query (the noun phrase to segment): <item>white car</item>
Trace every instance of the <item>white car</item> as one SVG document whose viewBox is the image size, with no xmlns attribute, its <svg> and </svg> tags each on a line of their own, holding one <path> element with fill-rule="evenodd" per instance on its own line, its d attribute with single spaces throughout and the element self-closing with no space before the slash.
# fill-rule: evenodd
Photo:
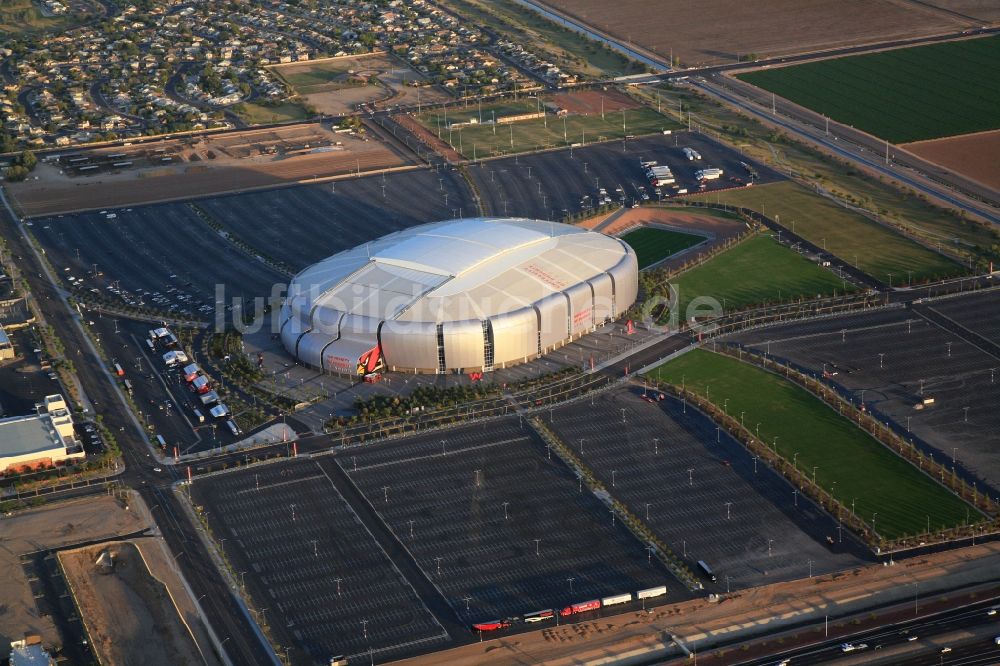
<svg viewBox="0 0 1000 666">
<path fill-rule="evenodd" d="M 952 651 L 952 648 L 947 646 L 946 646 L 941 649 L 941 653 L 948 653 Z"/>
<path fill-rule="evenodd" d="M 990 608 L 987 612 L 988 617 L 989 616 L 993 616 L 997 614 L 997 608 Z"/>
</svg>

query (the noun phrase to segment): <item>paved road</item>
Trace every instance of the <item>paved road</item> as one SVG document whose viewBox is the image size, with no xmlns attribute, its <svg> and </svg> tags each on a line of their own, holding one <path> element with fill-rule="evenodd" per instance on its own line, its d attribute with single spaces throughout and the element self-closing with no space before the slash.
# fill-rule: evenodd
<svg viewBox="0 0 1000 666">
<path fill-rule="evenodd" d="M 725 101 L 749 113 L 779 126 L 793 134 L 840 156 L 854 161 L 958 208 L 979 216 L 991 222 L 1000 224 L 1000 210 L 992 202 L 998 198 L 995 191 L 975 184 L 961 177 L 952 178 L 946 183 L 940 182 L 948 173 L 914 156 L 890 151 L 889 160 L 885 159 L 885 142 L 856 130 L 841 126 L 835 131 L 843 136 L 827 134 L 817 113 L 783 103 L 780 113 L 772 113 L 771 109 L 746 95 L 754 88 L 747 86 L 734 87 L 730 81 L 716 78 L 691 81 L 694 87 L 711 96 Z M 938 172 L 933 180 L 927 173 L 932 171 Z M 952 187 L 955 180 L 962 190 Z"/>
<path fill-rule="evenodd" d="M 1000 659 L 1000 647 L 987 640 L 975 640 L 965 647 L 948 645 L 955 633 L 996 624 L 1000 614 L 991 617 L 986 611 L 997 604 L 997 598 L 988 598 L 977 603 L 912 621 L 896 622 L 852 635 L 849 642 L 856 647 L 865 644 L 866 648 L 844 652 L 841 646 L 846 642 L 840 638 L 798 649 L 794 649 L 764 658 L 738 662 L 743 666 L 763 666 L 787 658 L 791 664 L 822 664 L 844 657 L 856 657 L 862 660 L 889 659 L 884 663 L 917 665 L 928 664 L 996 664 Z M 910 646 L 909 650 L 891 655 L 887 654 L 894 648 L 904 648 Z M 943 647 L 953 647 L 950 652 L 941 653 Z M 967 661 L 970 657 L 976 659 L 982 657 L 983 661 Z M 910 652 L 920 650 L 916 655 Z"/>
<path fill-rule="evenodd" d="M 270 647 L 259 639 L 255 627 L 243 613 L 230 590 L 215 568 L 208 552 L 197 537 L 195 529 L 183 515 L 180 504 L 169 487 L 173 480 L 168 473 L 153 471 L 157 464 L 134 417 L 126 408 L 119 390 L 65 303 L 62 294 L 49 279 L 41 277 L 46 271 L 25 239 L 18 222 L 9 213 L 6 206 L 0 205 L 0 231 L 8 241 L 11 252 L 19 262 L 30 289 L 49 324 L 57 330 L 62 338 L 69 358 L 73 360 L 85 392 L 94 411 L 101 414 L 105 425 L 115 435 L 122 450 L 126 471 L 118 478 L 122 483 L 138 491 L 152 511 L 164 537 L 192 590 L 205 596 L 201 604 L 208 620 L 219 636 L 230 660 L 235 664 L 272 664 Z"/>
</svg>

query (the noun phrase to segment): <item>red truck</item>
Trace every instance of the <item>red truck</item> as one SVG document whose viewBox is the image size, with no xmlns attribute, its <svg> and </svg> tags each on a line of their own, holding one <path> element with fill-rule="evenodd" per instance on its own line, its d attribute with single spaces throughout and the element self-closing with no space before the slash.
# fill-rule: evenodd
<svg viewBox="0 0 1000 666">
<path fill-rule="evenodd" d="M 601 602 L 598 598 L 594 600 L 586 601 L 573 604 L 564 608 L 560 612 L 560 616 L 566 617 L 572 615 L 599 609 L 601 606 Z"/>
<path fill-rule="evenodd" d="M 511 623 L 507 620 L 495 620 L 472 624 L 471 627 L 473 631 L 484 632 L 496 631 L 510 627 Z"/>
</svg>

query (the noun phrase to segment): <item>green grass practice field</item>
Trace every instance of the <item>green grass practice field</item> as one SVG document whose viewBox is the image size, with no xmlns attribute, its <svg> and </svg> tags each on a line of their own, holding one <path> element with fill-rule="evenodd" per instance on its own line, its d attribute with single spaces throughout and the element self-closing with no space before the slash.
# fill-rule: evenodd
<svg viewBox="0 0 1000 666">
<path fill-rule="evenodd" d="M 245 102 L 233 107 L 233 111 L 249 124 L 265 124 L 296 121 L 306 119 L 306 111 L 301 105 L 287 102 L 274 106 L 261 105 Z"/>
<path fill-rule="evenodd" d="M 810 298 L 854 291 L 854 287 L 827 270 L 783 245 L 778 244 L 769 232 L 749 239 L 671 280 L 671 285 L 677 289 L 680 315 L 685 318 L 689 303 L 696 297 L 712 297 L 727 310 L 763 303 L 790 300 L 800 297 Z"/>
<path fill-rule="evenodd" d="M 961 525 L 967 520 L 976 521 L 981 517 L 960 499 L 862 431 L 805 390 L 771 373 L 737 360 L 702 350 L 695 350 L 658 368 L 653 376 L 705 395 L 706 387 L 711 401 L 721 407 L 728 398 L 728 414 L 744 415 L 745 424 L 753 431 L 759 422 L 759 438 L 766 443 L 776 442 L 779 455 L 811 473 L 815 465 L 817 482 L 849 508 L 854 499 L 857 514 L 871 525 L 874 513 L 877 534 L 889 539 L 925 533 L 929 517 L 931 529 Z"/>
<path fill-rule="evenodd" d="M 772 218 L 777 216 L 782 225 L 794 229 L 795 233 L 881 281 L 899 286 L 909 281 L 914 282 L 963 274 L 966 269 L 949 259 L 918 244 L 791 181 L 785 181 L 756 187 L 735 189 L 712 194 L 713 200 L 757 210 Z"/>
<path fill-rule="evenodd" d="M 636 251 L 638 263 L 640 270 L 658 262 L 681 251 L 689 248 L 705 240 L 703 236 L 650 227 L 645 227 L 624 234 L 621 239 L 627 243 Z"/>
<path fill-rule="evenodd" d="M 532 97 L 528 100 L 514 101 L 457 109 L 437 110 L 417 116 L 417 120 L 468 159 L 576 144 L 585 144 L 603 140 L 619 139 L 627 135 L 641 135 L 679 128 L 678 123 L 646 107 L 606 113 L 603 120 L 599 114 L 588 116 L 574 114 L 560 119 L 549 113 L 546 119 L 523 120 L 508 124 L 492 124 L 493 118 L 537 112 L 539 107 Z M 449 124 L 474 120 L 483 123 L 449 128 Z"/>
<path fill-rule="evenodd" d="M 308 94 L 318 92 L 322 92 L 348 86 L 346 82 L 337 81 L 346 71 L 346 69 L 327 64 L 316 64 L 307 70 L 286 73 L 275 69 L 282 78 L 300 94 Z"/>
<path fill-rule="evenodd" d="M 903 143 L 1000 128 L 1000 47 L 1000 37 L 993 36 L 834 59 L 741 74 L 738 78 L 834 119 L 895 143 Z"/>
</svg>

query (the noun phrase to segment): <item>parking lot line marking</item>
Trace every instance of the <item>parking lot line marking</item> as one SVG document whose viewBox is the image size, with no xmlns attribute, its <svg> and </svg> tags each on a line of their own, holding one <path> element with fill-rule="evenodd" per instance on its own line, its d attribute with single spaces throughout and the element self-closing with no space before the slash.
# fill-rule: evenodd
<svg viewBox="0 0 1000 666">
<path fill-rule="evenodd" d="M 301 477 L 301 478 L 278 482 L 270 484 L 263 484 L 259 487 L 262 489 L 272 489 L 282 486 L 291 485 L 306 481 L 322 479 L 324 475 L 314 475 L 307 477 Z M 252 488 L 247 488 L 239 490 L 234 493 L 236 495 L 248 494 L 252 495 L 259 492 L 256 487 Z M 247 508 L 253 508 L 253 504 L 249 504 Z"/>
<path fill-rule="evenodd" d="M 449 449 L 447 454 L 443 454 L 439 452 L 430 453 L 423 456 L 419 456 L 403 459 L 399 459 L 378 463 L 374 463 L 369 465 L 355 468 L 358 471 L 367 470 L 425 460 L 432 458 L 447 457 L 447 455 L 454 455 L 466 452 L 480 450 L 529 440 L 528 436 L 523 436 L 490 443 L 456 449 Z M 351 469 L 345 469 L 345 472 L 352 472 L 356 470 L 352 466 Z"/>
<path fill-rule="evenodd" d="M 364 529 L 372 540 L 378 547 L 399 578 L 412 592 L 428 615 L 441 630 L 446 637 L 451 638 L 447 631 L 425 602 L 419 593 L 396 565 L 395 561 L 388 555 L 383 546 L 376 538 L 366 523 L 358 516 L 353 507 L 340 493 L 333 480 L 319 462 L 315 462 L 316 466 L 327 480 L 333 490 L 342 500 L 354 518 Z M 386 528 L 390 534 L 395 534 L 387 524 Z M 447 597 L 442 595 L 446 602 Z"/>
</svg>

